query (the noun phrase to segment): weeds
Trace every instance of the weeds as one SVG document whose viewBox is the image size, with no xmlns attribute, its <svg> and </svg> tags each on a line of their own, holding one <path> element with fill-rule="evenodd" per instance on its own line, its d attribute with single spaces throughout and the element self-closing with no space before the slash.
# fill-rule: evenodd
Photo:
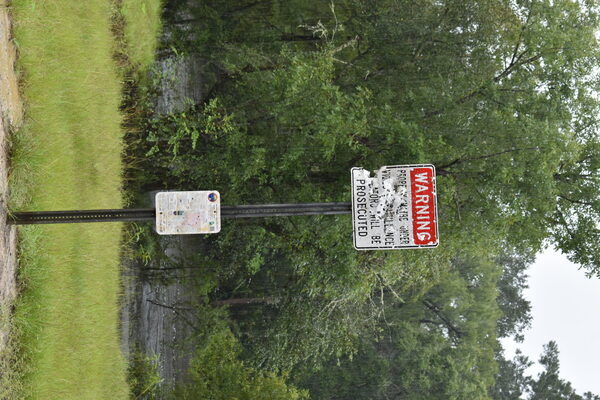
<svg viewBox="0 0 600 400">
<path fill-rule="evenodd" d="M 149 356 L 138 350 L 132 353 L 129 361 L 129 365 L 127 373 L 127 379 L 131 389 L 131 399 L 136 400 L 153 400 L 157 399 L 157 391 L 162 381 L 158 371 L 158 356 Z"/>
</svg>

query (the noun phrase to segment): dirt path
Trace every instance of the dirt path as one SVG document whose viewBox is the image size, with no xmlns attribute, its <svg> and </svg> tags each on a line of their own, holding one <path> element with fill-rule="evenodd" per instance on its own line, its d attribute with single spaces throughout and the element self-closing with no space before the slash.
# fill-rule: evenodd
<svg viewBox="0 0 600 400">
<path fill-rule="evenodd" d="M 20 125 L 22 118 L 22 105 L 20 100 L 15 70 L 16 50 L 12 42 L 11 29 L 10 10 L 7 5 L 8 0 L 0 0 L 0 313 L 10 305 L 16 295 L 16 229 L 6 225 L 7 200 L 8 194 L 8 138 L 10 131 L 15 129 Z M 0 347 L 3 347 L 4 339 L 8 332 L 0 332 Z"/>
</svg>

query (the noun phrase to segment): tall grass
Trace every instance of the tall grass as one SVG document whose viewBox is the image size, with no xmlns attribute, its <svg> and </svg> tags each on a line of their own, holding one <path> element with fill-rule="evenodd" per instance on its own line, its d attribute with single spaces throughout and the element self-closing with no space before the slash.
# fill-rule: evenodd
<svg viewBox="0 0 600 400">
<path fill-rule="evenodd" d="M 23 370 L 23 359 L 19 356 L 17 340 L 18 336 L 15 331 L 15 327 L 13 323 L 11 305 L 4 302 L 0 303 L 0 335 L 4 336 L 4 340 L 3 344 L 0 348 L 0 399 L 18 399 L 22 389 L 22 383 L 20 379 L 20 375 Z"/>
<path fill-rule="evenodd" d="M 157 50 L 158 39 L 161 29 L 162 0 L 122 0 L 122 13 L 125 19 L 124 33 L 124 37 L 126 41 L 127 51 L 131 63 L 138 69 L 143 71 L 148 69 L 154 61 L 155 54 Z"/>
<path fill-rule="evenodd" d="M 115 15 L 114 4 L 106 0 L 68 1 L 15 0 L 12 4 L 23 95 L 26 106 L 26 124 L 15 136 L 15 149 L 12 160 L 11 191 L 12 210 L 44 210 L 118 208 L 122 206 L 122 135 L 119 108 L 121 101 L 121 77 L 113 58 L 116 42 L 110 27 Z M 118 324 L 120 282 L 119 275 L 121 225 L 110 224 L 77 224 L 20 228 L 20 292 L 14 317 L 24 366 L 22 380 L 24 397 L 44 399 L 111 399 L 128 398 L 129 391 L 126 381 L 126 362 L 120 351 Z M 138 37 L 136 42 L 155 41 L 155 34 L 152 38 Z M 125 23 L 132 17 L 124 12 Z"/>
</svg>

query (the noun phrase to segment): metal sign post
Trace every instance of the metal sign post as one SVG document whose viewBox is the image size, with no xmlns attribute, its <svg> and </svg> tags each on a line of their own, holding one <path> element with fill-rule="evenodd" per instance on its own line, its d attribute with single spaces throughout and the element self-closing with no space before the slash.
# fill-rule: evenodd
<svg viewBox="0 0 600 400">
<path fill-rule="evenodd" d="M 28 212 L 17 212 L 8 215 L 8 223 L 20 225 L 29 224 L 82 223 L 94 222 L 155 221 L 157 232 L 162 235 L 175 234 L 207 234 L 218 233 L 221 228 L 221 218 L 252 218 L 315 215 L 329 215 L 352 214 L 354 246 L 358 250 L 377 250 L 436 247 L 439 242 L 435 170 L 434 165 L 408 165 L 386 166 L 379 169 L 374 177 L 364 168 L 352 168 L 352 202 L 241 205 L 235 206 L 220 205 L 221 197 L 219 191 L 158 192 L 155 199 L 156 208 L 136 209 L 116 209 Z"/>
<path fill-rule="evenodd" d="M 61 211 L 29 212 L 16 212 L 8 216 L 8 222 L 15 225 L 38 224 L 73 223 L 104 222 L 156 221 L 156 209 L 152 208 L 144 209 L 116 209 L 83 210 Z M 224 206 L 220 206 L 220 217 L 224 219 L 229 218 L 233 219 L 294 216 L 351 214 L 351 202 L 332 202 L 330 203 L 271 204 Z"/>
</svg>

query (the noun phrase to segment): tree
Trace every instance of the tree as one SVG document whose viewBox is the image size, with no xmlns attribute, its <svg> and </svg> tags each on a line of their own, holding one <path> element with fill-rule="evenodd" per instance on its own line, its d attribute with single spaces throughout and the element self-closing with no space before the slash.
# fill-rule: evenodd
<svg viewBox="0 0 600 400">
<path fill-rule="evenodd" d="M 533 261 L 533 257 L 519 254 L 507 248 L 500 251 L 500 255 L 496 257 L 495 262 L 502 267 L 502 274 L 498 282 L 498 289 L 499 291 L 497 301 L 503 315 L 498 321 L 498 337 L 512 337 L 519 342 L 523 340 L 523 331 L 530 326 L 531 318 L 531 307 L 530 303 L 524 296 L 523 291 L 528 288 L 526 271 Z"/>
<path fill-rule="evenodd" d="M 559 373 L 559 352 L 556 342 L 551 341 L 544 346 L 543 353 L 540 358 L 539 362 L 545 368 L 531 384 L 531 393 L 530 400 L 579 400 L 583 398 L 576 393 L 569 382 L 560 378 Z"/>
<path fill-rule="evenodd" d="M 423 297 L 419 296 L 405 302 L 394 302 L 392 293 L 387 293 L 384 310 L 380 317 L 376 336 L 362 338 L 358 353 L 349 358 L 345 357 L 330 361 L 323 372 L 306 378 L 304 384 L 310 389 L 312 398 L 361 399 L 448 399 L 487 398 L 488 389 L 493 385 L 497 368 L 494 355 L 499 346 L 496 339 L 496 321 L 500 312 L 496 300 L 496 284 L 500 271 L 500 267 L 483 258 L 454 259 L 452 270 L 442 271 L 438 282 Z"/>
<path fill-rule="evenodd" d="M 173 398 L 182 399 L 218 399 L 263 400 L 269 399 L 294 400 L 304 399 L 308 396 L 306 392 L 287 385 L 284 377 L 278 376 L 273 373 L 264 373 L 247 366 L 237 358 L 241 350 L 238 342 L 229 330 L 222 330 L 209 336 L 207 343 L 198 349 L 191 363 L 188 382 L 179 386 L 176 390 Z"/>
<path fill-rule="evenodd" d="M 328 4 L 295 1 L 296 15 L 279 1 L 214 4 L 198 30 L 222 32 L 209 41 L 217 49 L 221 81 L 210 94 L 220 98 L 222 115 L 228 115 L 234 129 L 222 136 L 205 133 L 196 150 L 176 161 L 173 174 L 195 182 L 212 178 L 241 194 L 258 185 L 268 192 L 286 193 L 287 200 L 341 198 L 347 191 L 347 168 L 358 165 L 373 169 L 391 163 L 434 162 L 438 168 L 444 236 L 451 232 L 494 232 L 522 251 L 535 251 L 550 242 L 591 273 L 598 271 L 599 205 L 597 190 L 599 160 L 598 118 L 600 105 L 594 94 L 600 86 L 594 67 L 600 58 L 599 44 L 595 34 L 599 19 L 600 7 L 592 1 L 520 1 L 509 3 L 494 0 L 447 2 L 392 0 L 340 1 L 331 10 Z M 197 164 L 223 166 L 209 174 L 198 174 Z M 281 34 L 316 38 L 293 43 L 281 39 Z M 301 193 L 298 189 L 308 181 L 315 185 Z M 212 17 L 220 29 L 206 29 Z M 212 157 L 207 150 L 220 151 Z"/>
<path fill-rule="evenodd" d="M 600 86 L 592 71 L 600 58 L 596 32 L 600 7 L 592 1 L 544 0 L 495 1 L 370 0 L 338 1 L 332 9 L 326 1 L 199 1 L 192 32 L 182 28 L 187 51 L 207 52 L 218 78 L 204 103 L 150 125 L 148 165 L 163 171 L 159 185 L 178 188 L 219 187 L 229 204 L 349 200 L 348 169 L 358 165 L 371 169 L 390 164 L 434 162 L 438 171 L 440 228 L 444 243 L 433 252 L 358 254 L 350 247 L 350 223 L 342 218 L 272 219 L 256 222 L 235 221 L 217 237 L 206 238 L 207 250 L 199 257 L 212 264 L 220 287 L 209 295 L 213 304 L 230 304 L 246 355 L 256 368 L 303 370 L 358 360 L 343 373 L 356 374 L 362 365 L 380 372 L 372 383 L 357 379 L 356 393 L 405 398 L 486 398 L 499 365 L 503 381 L 493 396 L 515 396 L 532 387 L 521 373 L 527 360 L 506 361 L 497 357 L 497 337 L 520 336 L 530 319 L 529 305 L 522 295 L 529 258 L 546 244 L 553 244 L 592 273 L 600 273 L 598 262 L 598 118 L 600 105 L 593 92 Z M 376 327 L 376 338 L 360 340 Z M 333 388 L 314 377 L 315 386 Z M 347 376 L 338 376 L 332 382 L 348 382 Z"/>
<path fill-rule="evenodd" d="M 587 392 L 582 396 L 577 394 L 569 382 L 560 377 L 559 351 L 556 342 L 551 341 L 544 346 L 539 362 L 545 369 L 534 378 L 526 374 L 527 370 L 533 363 L 518 350 L 513 360 L 506 360 L 501 352 L 497 354 L 500 369 L 494 386 L 490 391 L 491 397 L 495 400 L 517 400 L 521 399 L 534 400 L 599 400 L 600 396 Z"/>
<path fill-rule="evenodd" d="M 524 396 L 530 391 L 532 380 L 530 376 L 526 375 L 526 371 L 533 363 L 518 350 L 512 361 L 504 358 L 503 352 L 498 352 L 497 356 L 497 360 L 499 367 L 499 371 L 494 384 L 490 391 L 491 398 L 495 400 L 520 400 L 525 398 Z"/>
</svg>

